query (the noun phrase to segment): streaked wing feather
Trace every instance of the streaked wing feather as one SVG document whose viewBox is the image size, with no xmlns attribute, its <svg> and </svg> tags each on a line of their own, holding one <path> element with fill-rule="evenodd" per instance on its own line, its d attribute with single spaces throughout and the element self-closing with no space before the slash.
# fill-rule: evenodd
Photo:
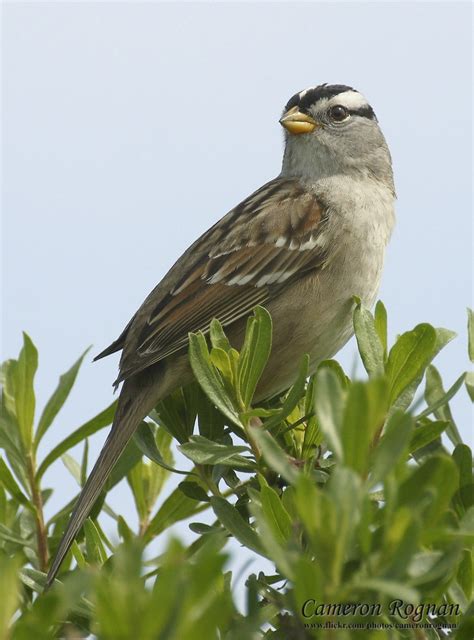
<svg viewBox="0 0 474 640">
<path fill-rule="evenodd" d="M 204 234 L 172 269 L 163 282 L 171 285 L 165 294 L 159 285 L 136 314 L 137 320 L 132 324 L 121 361 L 120 381 L 187 347 L 189 332 L 208 331 L 211 320 L 216 316 L 225 327 L 246 315 L 258 304 L 263 304 L 277 295 L 283 285 L 291 278 L 297 278 L 310 269 L 320 268 L 326 258 L 324 231 L 327 216 L 324 206 L 295 179 L 276 179 L 258 190 Z"/>
<path fill-rule="evenodd" d="M 187 289 L 179 294 L 181 304 L 173 306 L 172 312 L 167 312 L 162 319 L 154 320 L 154 324 L 143 327 L 140 344 L 137 353 L 140 363 L 140 370 L 157 362 L 169 356 L 187 346 L 189 332 L 203 331 L 207 332 L 212 318 L 218 317 L 225 327 L 245 315 L 253 308 L 259 304 L 263 304 L 269 299 L 268 288 L 246 287 L 229 287 L 224 284 L 207 285 L 200 280 L 200 288 L 193 292 Z M 120 379 L 124 379 L 133 373 L 124 368 L 121 372 Z"/>
<path fill-rule="evenodd" d="M 181 305 L 175 309 L 174 313 L 167 316 L 165 321 L 159 324 L 159 330 L 150 335 L 142 344 L 139 352 L 143 354 L 159 352 L 162 358 L 165 350 L 171 353 L 175 351 L 173 347 L 175 340 L 181 336 L 187 341 L 189 331 L 207 331 L 210 320 L 214 317 L 225 318 L 227 323 L 235 321 L 242 313 L 240 309 L 246 310 L 264 302 L 268 299 L 268 291 L 263 288 L 250 287 L 229 289 L 222 283 L 220 287 L 205 285 L 191 297 L 183 297 Z"/>
</svg>

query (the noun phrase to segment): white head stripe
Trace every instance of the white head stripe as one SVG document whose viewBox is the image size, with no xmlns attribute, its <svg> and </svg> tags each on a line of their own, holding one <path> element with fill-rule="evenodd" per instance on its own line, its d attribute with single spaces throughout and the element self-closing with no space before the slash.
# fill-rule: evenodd
<svg viewBox="0 0 474 640">
<path fill-rule="evenodd" d="M 346 91 L 331 98 L 331 102 L 339 104 L 349 109 L 356 109 L 368 106 L 368 102 L 363 95 L 355 91 Z"/>
</svg>

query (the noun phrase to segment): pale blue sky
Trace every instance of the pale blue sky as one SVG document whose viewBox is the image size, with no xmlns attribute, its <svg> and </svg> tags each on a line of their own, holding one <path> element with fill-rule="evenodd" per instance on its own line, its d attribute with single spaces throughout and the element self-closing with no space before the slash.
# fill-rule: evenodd
<svg viewBox="0 0 474 640">
<path fill-rule="evenodd" d="M 146 295 L 190 243 L 235 204 L 281 170 L 282 134 L 278 120 L 283 105 L 295 91 L 324 82 L 350 84 L 366 95 L 375 109 L 392 151 L 398 196 L 398 224 L 388 252 L 381 296 L 388 307 L 391 337 L 423 321 L 456 330 L 460 336 L 436 361 L 448 385 L 468 366 L 466 343 L 466 310 L 472 298 L 471 142 L 471 7 L 469 3 L 286 3 L 276 4 L 40 3 L 3 5 L 3 201 L 3 357 L 17 356 L 25 329 L 39 346 L 38 403 L 42 408 L 58 377 L 90 343 L 96 353 L 115 338 Z M 92 365 L 90 356 L 85 362 L 73 394 L 44 443 L 42 451 L 110 403 L 117 364 L 116 356 Z M 59 507 L 75 489 L 74 482 L 59 462 L 45 478 L 58 490 L 51 504 Z M 472 413 L 464 390 L 453 405 L 461 430 L 468 437 Z M 125 486 L 115 492 L 111 502 L 127 514 L 131 506 Z M 352 340 L 339 357 L 350 371 L 355 348 Z M 97 453 L 105 432 L 92 439 L 92 451 Z"/>
</svg>

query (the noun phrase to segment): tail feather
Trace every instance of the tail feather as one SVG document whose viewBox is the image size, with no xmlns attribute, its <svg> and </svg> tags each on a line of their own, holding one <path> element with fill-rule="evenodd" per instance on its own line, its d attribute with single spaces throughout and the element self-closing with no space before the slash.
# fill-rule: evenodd
<svg viewBox="0 0 474 640">
<path fill-rule="evenodd" d="M 149 412 L 156 403 L 150 399 L 150 394 L 143 393 L 143 389 L 139 390 L 135 388 L 135 398 L 129 391 L 125 383 L 111 430 L 90 475 L 85 484 L 79 497 L 48 573 L 46 587 L 50 587 L 56 576 L 62 562 L 103 488 L 115 464 L 127 445 L 141 421 Z"/>
</svg>

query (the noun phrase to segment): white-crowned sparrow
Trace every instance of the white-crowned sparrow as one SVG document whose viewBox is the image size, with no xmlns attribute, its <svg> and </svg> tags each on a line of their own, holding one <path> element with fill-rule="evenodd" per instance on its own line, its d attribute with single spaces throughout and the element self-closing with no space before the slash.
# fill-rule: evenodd
<svg viewBox="0 0 474 640">
<path fill-rule="evenodd" d="M 367 306 L 373 303 L 379 286 L 385 251 L 394 223 L 394 188 L 390 153 L 372 108 L 360 93 L 346 85 L 320 85 L 295 94 L 286 105 L 281 121 L 286 133 L 282 173 L 256 191 L 215 224 L 187 250 L 145 300 L 117 340 L 96 358 L 122 350 L 118 382 L 124 381 L 113 426 L 98 459 L 82 491 L 49 572 L 48 582 L 53 580 L 64 557 L 104 485 L 111 470 L 138 425 L 159 400 L 192 379 L 187 352 L 188 331 L 207 330 L 213 317 L 219 318 L 236 347 L 243 337 L 246 317 L 257 304 L 264 305 L 272 315 L 274 328 L 272 354 L 256 393 L 256 399 L 267 398 L 289 387 L 295 378 L 302 354 L 310 354 L 312 372 L 320 361 L 335 354 L 352 335 L 352 295 L 358 295 Z"/>
</svg>

